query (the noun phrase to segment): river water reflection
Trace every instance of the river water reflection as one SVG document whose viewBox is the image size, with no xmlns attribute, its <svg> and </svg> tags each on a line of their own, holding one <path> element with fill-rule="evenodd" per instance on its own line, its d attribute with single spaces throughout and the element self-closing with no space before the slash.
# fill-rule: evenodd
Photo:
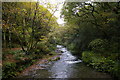
<svg viewBox="0 0 120 80">
<path fill-rule="evenodd" d="M 105 73 L 99 72 L 98 72 L 95 70 L 87 66 L 82 63 L 82 60 L 77 59 L 77 58 L 70 53 L 67 49 L 60 45 L 57 45 L 58 51 L 61 51 L 62 53 L 60 57 L 60 60 L 47 63 L 48 64 L 43 64 L 39 65 L 38 63 L 38 66 L 45 66 L 45 68 L 44 69 L 40 69 L 34 70 L 28 73 L 30 73 L 30 74 L 26 76 L 22 76 L 24 77 L 31 78 L 111 78 L 111 76 Z"/>
</svg>

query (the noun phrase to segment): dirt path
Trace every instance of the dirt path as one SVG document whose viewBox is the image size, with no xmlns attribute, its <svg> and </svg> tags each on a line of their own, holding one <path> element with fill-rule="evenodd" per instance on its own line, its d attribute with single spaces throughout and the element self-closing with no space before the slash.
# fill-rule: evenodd
<svg viewBox="0 0 120 80">
<path fill-rule="evenodd" d="M 2 48 L 2 51 L 6 51 L 11 50 L 13 51 L 18 50 L 22 50 L 22 48 L 10 48 L 12 49 L 8 48 Z"/>
</svg>

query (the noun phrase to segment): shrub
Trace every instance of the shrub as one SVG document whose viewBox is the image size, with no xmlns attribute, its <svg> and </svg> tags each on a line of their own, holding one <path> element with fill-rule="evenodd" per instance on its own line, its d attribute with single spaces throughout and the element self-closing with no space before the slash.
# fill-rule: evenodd
<svg viewBox="0 0 120 80">
<path fill-rule="evenodd" d="M 97 59 L 93 59 L 91 64 L 92 64 L 93 67 L 99 71 L 110 72 L 113 67 L 115 62 L 114 61 L 107 58 L 101 57 L 103 58 L 98 58 L 94 57 Z"/>
<path fill-rule="evenodd" d="M 110 57 L 107 57 L 107 58 L 103 56 L 97 56 L 99 55 L 92 52 L 86 52 L 88 51 L 82 53 L 82 58 L 83 62 L 84 62 L 90 65 L 94 68 L 99 71 L 108 72 L 113 75 L 117 77 L 119 77 L 118 73 L 120 73 L 120 66 L 119 61 L 112 60 Z"/>
<path fill-rule="evenodd" d="M 36 46 L 36 47 L 33 52 L 37 54 L 44 53 L 48 54 L 49 52 L 50 54 L 50 49 L 43 43 L 38 43 Z"/>
<path fill-rule="evenodd" d="M 92 51 L 97 52 L 103 52 L 107 51 L 108 47 L 107 49 L 108 45 L 108 41 L 106 40 L 98 39 L 96 39 L 90 42 L 88 47 L 92 49 Z"/>
<path fill-rule="evenodd" d="M 7 62 L 3 65 L 5 68 L 14 67 L 17 65 L 15 63 L 11 62 Z"/>
<path fill-rule="evenodd" d="M 23 57 L 24 59 L 25 55 L 24 53 L 18 53 L 14 55 L 14 58 L 17 60 L 22 60 Z"/>
<path fill-rule="evenodd" d="M 92 56 L 94 55 L 93 52 L 86 52 L 88 51 L 82 53 L 82 60 L 87 63 L 93 62 L 92 61 Z"/>
<path fill-rule="evenodd" d="M 16 63 L 10 62 L 5 62 L 7 63 L 3 64 L 3 78 L 12 77 L 16 76 L 17 74 L 16 75 L 16 70 L 15 66 L 16 68 Z"/>
</svg>

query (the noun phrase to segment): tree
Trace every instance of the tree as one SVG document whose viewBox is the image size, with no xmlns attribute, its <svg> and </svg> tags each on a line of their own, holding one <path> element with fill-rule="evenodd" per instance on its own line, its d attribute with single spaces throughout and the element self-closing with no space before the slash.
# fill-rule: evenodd
<svg viewBox="0 0 120 80">
<path fill-rule="evenodd" d="M 120 15 L 119 11 L 120 7 L 119 2 L 112 3 L 106 2 L 107 3 L 91 2 L 66 2 L 64 5 L 64 6 L 61 13 L 63 14 L 60 16 L 64 17 L 64 18 L 67 23 L 68 26 L 69 24 L 68 31 L 73 34 L 72 35 L 70 34 L 67 35 L 71 37 L 70 38 L 65 40 L 67 40 L 67 45 L 70 44 L 70 43 L 76 45 L 73 48 L 73 52 L 74 50 L 76 54 L 80 54 L 82 51 L 89 50 L 88 46 L 90 42 L 96 39 L 104 39 L 108 40 L 109 44 L 109 46 L 114 44 L 115 43 L 120 44 L 119 41 L 116 42 L 117 39 L 118 41 L 120 37 L 119 34 L 118 36 L 119 32 L 118 30 L 120 30 L 118 22 L 120 18 L 119 13 Z M 116 39 L 113 40 L 113 36 L 115 38 L 116 36 Z M 118 45 L 117 48 L 119 48 Z M 118 52 L 117 50 L 116 52 Z"/>
<path fill-rule="evenodd" d="M 3 23 L 4 21 L 3 25 L 4 33 L 7 33 L 5 32 L 8 28 L 9 29 L 8 32 L 9 30 L 12 34 L 12 38 L 15 37 L 16 37 L 13 41 L 17 39 L 17 43 L 19 40 L 19 43 L 23 51 L 27 54 L 33 53 L 35 52 L 33 52 L 39 42 L 43 41 L 46 36 L 47 38 L 48 33 L 50 33 L 53 27 L 57 24 L 56 19 L 47 9 L 40 5 L 39 4 L 38 2 L 26 2 L 28 3 L 22 2 L 19 3 L 15 2 L 13 2 L 8 3 L 3 3 Z M 5 42 L 5 38 L 3 38 L 4 40 Z M 6 35 L 5 36 L 6 38 Z"/>
</svg>

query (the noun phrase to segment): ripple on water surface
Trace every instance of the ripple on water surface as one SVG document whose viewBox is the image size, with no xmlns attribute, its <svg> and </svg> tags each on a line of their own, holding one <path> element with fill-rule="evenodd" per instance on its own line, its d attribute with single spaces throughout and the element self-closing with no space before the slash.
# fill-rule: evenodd
<svg viewBox="0 0 120 80">
<path fill-rule="evenodd" d="M 66 48 L 60 45 L 56 45 L 58 46 L 56 47 L 64 53 L 61 53 L 60 60 L 52 62 L 45 64 L 37 64 L 40 66 L 44 67 L 44 69 L 33 70 L 35 71 L 29 73 L 32 73 L 26 77 L 42 78 L 111 78 L 111 76 L 105 73 L 99 72 L 87 66 L 82 63 L 82 60 L 76 59 L 76 57 L 71 54 Z"/>
</svg>

